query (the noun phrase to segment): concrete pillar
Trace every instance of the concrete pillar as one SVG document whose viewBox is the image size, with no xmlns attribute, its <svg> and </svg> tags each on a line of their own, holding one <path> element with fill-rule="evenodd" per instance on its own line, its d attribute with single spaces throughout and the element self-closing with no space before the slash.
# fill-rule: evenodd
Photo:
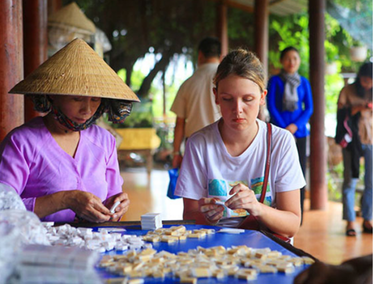
<svg viewBox="0 0 373 284">
<path fill-rule="evenodd" d="M 22 0 L 0 0 L 0 7 L 0 77 L 0 141 L 14 128 L 24 123 L 24 99 L 23 95 L 8 94 L 8 91 L 17 83 L 23 79 L 23 57 L 22 40 L 23 36 L 22 25 Z"/>
<path fill-rule="evenodd" d="M 327 164 L 325 128 L 324 124 L 325 118 L 325 104 L 324 81 L 325 72 L 324 69 L 325 64 L 324 60 L 325 18 L 325 9 L 326 5 L 325 0 L 313 0 L 309 2 L 309 34 L 310 56 L 310 80 L 313 96 L 314 112 L 311 118 L 310 161 L 310 180 L 311 202 L 311 209 L 320 210 L 326 209 L 327 203 L 327 184 L 326 180 Z"/>
<path fill-rule="evenodd" d="M 47 59 L 47 50 L 48 46 L 47 33 L 47 0 L 23 0 L 23 28 L 24 32 L 23 36 L 24 40 L 24 76 L 26 77 Z M 25 122 L 26 122 L 37 116 L 43 115 L 34 110 L 32 100 L 25 96 Z"/>
</svg>

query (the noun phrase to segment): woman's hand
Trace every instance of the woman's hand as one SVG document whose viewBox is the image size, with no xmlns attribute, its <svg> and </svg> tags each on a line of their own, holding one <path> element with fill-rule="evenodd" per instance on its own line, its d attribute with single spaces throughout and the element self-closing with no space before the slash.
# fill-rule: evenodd
<svg viewBox="0 0 373 284">
<path fill-rule="evenodd" d="M 292 124 L 288 125 L 285 129 L 289 131 L 293 134 L 298 130 L 298 128 L 296 124 Z"/>
<path fill-rule="evenodd" d="M 172 167 L 175 168 L 180 168 L 182 163 L 182 160 L 183 158 L 181 154 L 177 153 L 178 154 L 174 154 L 173 160 L 172 163 Z"/>
<path fill-rule="evenodd" d="M 128 194 L 123 192 L 112 196 L 105 200 L 104 204 L 110 209 L 116 202 L 120 202 L 120 203 L 116 208 L 114 214 L 113 216 L 112 214 L 112 221 L 120 221 L 121 217 L 126 213 L 129 207 L 130 201 L 128 197 Z"/>
<path fill-rule="evenodd" d="M 215 224 L 219 222 L 219 221 L 223 216 L 224 206 L 215 204 L 215 199 L 211 198 L 201 198 L 198 202 L 200 212 L 201 212 L 206 220 L 211 224 Z"/>
<path fill-rule="evenodd" d="M 68 208 L 75 212 L 79 217 L 83 219 L 88 221 L 97 223 L 102 222 L 109 221 L 112 216 L 110 211 L 102 202 L 100 198 L 89 192 L 82 191 L 78 190 L 68 191 L 64 192 L 64 195 L 63 199 L 66 204 L 66 208 Z"/>
<path fill-rule="evenodd" d="M 229 194 L 233 196 L 225 202 L 225 205 L 229 208 L 233 210 L 238 209 L 244 209 L 248 211 L 251 215 L 255 216 L 259 216 L 261 213 L 261 204 L 257 199 L 255 193 L 251 189 L 246 186 L 242 184 L 237 184 L 230 190 Z"/>
</svg>

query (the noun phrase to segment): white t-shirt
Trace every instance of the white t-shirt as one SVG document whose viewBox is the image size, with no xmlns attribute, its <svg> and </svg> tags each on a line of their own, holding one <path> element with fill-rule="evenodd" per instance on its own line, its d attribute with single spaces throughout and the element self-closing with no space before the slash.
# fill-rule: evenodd
<svg viewBox="0 0 373 284">
<path fill-rule="evenodd" d="M 190 137 L 195 132 L 219 119 L 221 115 L 219 107 L 216 105 L 213 90 L 213 78 L 215 74 L 219 63 L 206 63 L 197 68 L 194 74 L 183 83 L 179 89 L 179 90 L 171 108 L 171 111 L 175 113 L 178 117 L 186 119 L 185 130 L 185 137 Z"/>
<path fill-rule="evenodd" d="M 263 121 L 256 119 L 260 129 L 251 144 L 240 156 L 234 157 L 229 154 L 222 140 L 218 127 L 218 121 L 202 129 L 191 136 L 187 141 L 186 148 L 175 191 L 175 195 L 191 199 L 198 200 L 203 197 L 217 197 L 224 201 L 230 198 L 229 192 L 236 183 L 243 183 L 255 192 L 258 199 L 260 198 L 264 176 L 267 144 L 266 140 L 267 126 Z M 264 204 L 276 208 L 276 192 L 283 192 L 296 190 L 306 185 L 300 165 L 294 138 L 290 132 L 272 125 L 272 145 L 270 169 Z M 224 217 L 231 217 L 246 216 L 247 212 L 243 209 L 225 213 Z"/>
</svg>

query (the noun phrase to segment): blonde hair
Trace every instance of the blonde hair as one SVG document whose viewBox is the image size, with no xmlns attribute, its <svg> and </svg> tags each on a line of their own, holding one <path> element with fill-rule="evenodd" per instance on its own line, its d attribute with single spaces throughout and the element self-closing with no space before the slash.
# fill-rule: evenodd
<svg viewBox="0 0 373 284">
<path fill-rule="evenodd" d="M 254 53 L 244 49 L 238 49 L 231 51 L 228 55 L 227 54 L 219 65 L 215 76 L 213 81 L 217 89 L 220 81 L 233 74 L 250 80 L 257 84 L 259 87 L 262 93 L 265 89 L 266 83 L 263 68 L 260 60 L 256 57 Z"/>
</svg>

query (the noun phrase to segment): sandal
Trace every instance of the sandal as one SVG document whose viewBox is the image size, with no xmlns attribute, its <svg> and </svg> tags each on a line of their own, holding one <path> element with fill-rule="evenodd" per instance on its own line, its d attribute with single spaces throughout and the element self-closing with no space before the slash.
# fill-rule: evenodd
<svg viewBox="0 0 373 284">
<path fill-rule="evenodd" d="M 353 229 L 350 229 L 346 230 L 346 236 L 353 237 L 357 236 L 356 235 L 356 231 Z"/>
<path fill-rule="evenodd" d="M 364 222 L 362 226 L 363 228 L 363 232 L 366 233 L 372 234 L 373 232 L 373 227 L 366 227 L 365 223 Z"/>
</svg>

